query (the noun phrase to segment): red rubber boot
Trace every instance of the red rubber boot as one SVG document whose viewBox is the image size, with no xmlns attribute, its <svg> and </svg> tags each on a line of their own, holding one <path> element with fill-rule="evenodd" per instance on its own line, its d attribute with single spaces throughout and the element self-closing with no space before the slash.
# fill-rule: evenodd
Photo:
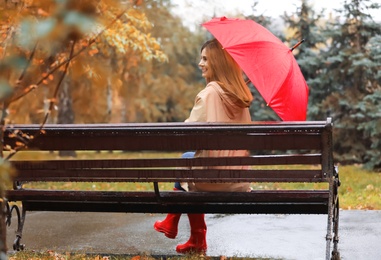
<svg viewBox="0 0 381 260">
<path fill-rule="evenodd" d="M 178 228 L 178 223 L 182 213 L 176 214 L 169 213 L 163 221 L 156 221 L 154 224 L 154 228 L 156 231 L 164 233 L 165 236 L 171 239 L 173 239 L 177 236 Z"/>
<path fill-rule="evenodd" d="M 156 221 L 154 224 L 154 228 L 156 231 L 164 233 L 165 236 L 171 239 L 173 239 L 177 236 L 178 230 L 178 223 L 181 216 L 181 213 L 176 214 L 170 213 L 169 213 L 163 221 Z M 173 190 L 177 190 L 179 189 L 174 188 Z"/>
<path fill-rule="evenodd" d="M 191 230 L 191 234 L 189 239 L 185 244 L 181 244 L 176 247 L 176 251 L 179 253 L 185 254 L 190 253 L 205 253 L 207 249 L 206 236 L 206 231 L 207 229 L 204 217 L 206 215 L 204 214 L 188 214 Z"/>
</svg>

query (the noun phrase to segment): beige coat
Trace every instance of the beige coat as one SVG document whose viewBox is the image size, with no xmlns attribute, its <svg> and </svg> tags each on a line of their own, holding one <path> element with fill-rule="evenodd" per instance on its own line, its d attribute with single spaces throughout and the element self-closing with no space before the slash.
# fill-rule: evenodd
<svg viewBox="0 0 381 260">
<path fill-rule="evenodd" d="M 194 106 L 190 114 L 190 117 L 184 122 L 212 122 L 235 123 L 246 123 L 251 122 L 251 119 L 248 107 L 241 101 L 225 93 L 219 85 L 215 82 L 210 82 L 196 97 Z M 188 189 L 191 191 L 250 191 L 250 183 L 188 183 Z M 245 150 L 216 150 L 212 151 L 208 150 L 198 150 L 195 155 L 197 157 L 211 157 L 234 156 L 247 156 L 248 152 Z M 247 169 L 247 166 L 226 166 L 216 167 L 216 169 Z"/>
</svg>

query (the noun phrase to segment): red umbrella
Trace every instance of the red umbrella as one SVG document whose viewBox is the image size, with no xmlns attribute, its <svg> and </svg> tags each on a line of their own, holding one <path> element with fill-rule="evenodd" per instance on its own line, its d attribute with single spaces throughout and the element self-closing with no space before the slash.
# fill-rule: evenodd
<svg viewBox="0 0 381 260">
<path fill-rule="evenodd" d="M 215 18 L 203 24 L 202 25 L 213 34 L 223 47 L 234 59 L 239 65 L 270 107 L 275 111 L 282 120 L 287 121 L 293 121 L 306 120 L 306 115 L 308 99 L 308 86 L 294 57 L 291 50 L 279 39 L 264 27 L 251 20 L 233 19 L 223 17 L 221 18 Z"/>
</svg>

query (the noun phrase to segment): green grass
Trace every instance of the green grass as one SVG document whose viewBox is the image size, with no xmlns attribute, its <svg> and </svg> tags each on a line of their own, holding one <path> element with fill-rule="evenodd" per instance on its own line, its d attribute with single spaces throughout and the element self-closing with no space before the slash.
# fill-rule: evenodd
<svg viewBox="0 0 381 260">
<path fill-rule="evenodd" d="M 339 191 L 340 203 L 340 207 L 343 209 L 358 209 L 381 210 L 381 172 L 375 172 L 367 171 L 357 166 L 340 166 L 339 169 L 339 173 L 341 184 Z"/>
<path fill-rule="evenodd" d="M 340 209 L 354 209 L 381 210 L 381 173 L 368 171 L 363 169 L 359 166 L 339 166 L 339 177 L 341 184 L 339 191 Z M 325 188 L 327 184 L 313 183 L 315 184 L 305 183 L 258 183 L 252 185 L 265 189 L 318 189 Z"/>
</svg>

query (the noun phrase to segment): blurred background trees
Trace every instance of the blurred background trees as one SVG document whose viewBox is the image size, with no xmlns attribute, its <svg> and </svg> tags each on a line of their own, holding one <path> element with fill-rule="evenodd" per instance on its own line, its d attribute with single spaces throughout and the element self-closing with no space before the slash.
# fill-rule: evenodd
<svg viewBox="0 0 381 260">
<path fill-rule="evenodd" d="M 134 69 L 138 69 L 141 61 L 157 60 L 163 62 L 167 60 L 167 56 L 161 51 L 159 42 L 150 35 L 152 24 L 144 13 L 131 1 L 104 0 L 98 1 L 83 0 L 79 1 L 23 1 L 2 1 L 2 45 L 0 51 L 2 57 L 1 88 L 7 97 L 3 105 L 3 117 L 15 122 L 42 123 L 47 112 L 52 114 L 48 122 L 67 123 L 75 123 L 110 122 L 113 111 L 118 110 L 129 83 L 134 81 Z M 124 109 L 131 109 L 132 104 L 128 104 Z M 70 66 L 65 70 L 65 65 L 69 62 Z M 24 94 L 31 92 L 23 98 Z"/>
<path fill-rule="evenodd" d="M 375 4 L 371 4 L 371 0 L 359 0 L 355 1 L 345 1 L 343 9 L 339 11 L 341 19 L 337 18 L 330 21 L 324 33 L 325 37 L 331 41 L 320 53 L 325 61 L 325 67 L 321 66 L 323 72 L 320 77 L 321 82 L 320 89 L 329 87 L 330 90 L 321 101 L 321 112 L 325 111 L 334 118 L 336 133 L 335 132 L 336 141 L 334 149 L 337 160 L 347 163 L 364 163 L 368 168 L 381 167 L 381 109 L 380 97 L 381 91 L 381 26 L 380 22 L 376 22 L 369 14 L 369 9 L 380 8 Z"/>
<path fill-rule="evenodd" d="M 112 123 L 135 122 L 165 122 L 182 121 L 187 118 L 196 94 L 205 85 L 197 66 L 199 59 L 199 49 L 202 43 L 211 36 L 198 25 L 195 30 L 183 24 L 182 19 L 174 10 L 175 0 L 65 0 L 61 1 L 45 0 L 0 0 L 0 88 L 2 125 L 13 123 Z M 381 168 L 381 96 L 380 89 L 381 69 L 381 29 L 379 18 L 369 16 L 371 10 L 381 8 L 374 0 L 344 0 L 337 16 L 327 14 L 322 10 L 315 10 L 309 0 L 300 0 L 300 5 L 296 6 L 294 12 L 283 14 L 281 26 L 278 18 L 265 16 L 256 10 L 257 1 L 253 0 L 252 14 L 245 18 L 254 20 L 268 28 L 290 46 L 302 39 L 307 40 L 294 53 L 310 88 L 308 120 L 324 120 L 328 116 L 332 116 L 335 126 L 335 156 L 340 163 L 360 163 L 372 169 Z M 280 120 L 267 106 L 254 87 L 250 86 L 255 96 L 251 110 L 253 120 Z M 227 12 L 226 16 L 243 16 Z M 212 12 L 205 20 L 214 17 Z"/>
<path fill-rule="evenodd" d="M 47 123 L 92 123 L 97 122 L 128 121 L 127 111 L 135 109 L 134 96 L 138 92 L 131 88 L 136 82 L 136 71 L 141 69 L 141 63 L 151 61 L 166 62 L 169 58 L 161 49 L 160 43 L 151 34 L 152 24 L 139 6 L 143 1 L 93 0 L 0 0 L 0 78 L 1 120 L 0 140 L 2 140 L 4 125 L 15 123 L 34 123 L 43 125 Z M 0 256 L 3 260 L 5 250 L 5 234 L 4 207 L 2 199 L 5 182 L 10 176 L 10 170 L 7 163 L 3 161 L 3 151 L 9 149 L 0 143 L 0 196 L 1 209 L 0 214 Z M 125 102 L 127 96 L 130 102 Z"/>
<path fill-rule="evenodd" d="M 205 85 L 197 68 L 200 45 L 210 36 L 204 29 L 192 30 L 183 24 L 181 18 L 173 10 L 174 1 L 168 0 L 122 1 L 116 0 L 82 1 L 1 0 L 0 71 L 0 95 L 2 99 L 2 123 L 80 123 L 155 122 L 184 121 L 192 107 L 194 95 Z M 245 18 L 255 20 L 268 28 L 291 46 L 303 38 L 307 41 L 294 52 L 310 88 L 308 120 L 321 120 L 329 116 L 333 117 L 335 125 L 335 149 L 338 160 L 344 163 L 364 163 L 371 168 L 381 166 L 380 115 L 380 22 L 369 15 L 369 10 L 381 8 L 371 0 L 345 0 L 336 17 L 323 15 L 322 9 L 319 14 L 307 0 L 301 0 L 294 12 L 283 16 L 283 28 L 273 25 L 274 18 L 259 14 L 254 0 L 252 14 Z M 251 86 L 255 99 L 251 109 L 253 120 L 278 120 L 277 116 L 266 105 L 255 89 Z"/>
<path fill-rule="evenodd" d="M 307 0 L 302 0 L 301 5 L 294 14 L 285 17 L 287 28 L 293 30 L 287 39 L 290 43 L 301 38 L 306 38 L 307 40 L 295 55 L 310 88 L 308 115 L 309 120 L 320 120 L 329 116 L 333 118 L 334 126 L 334 147 L 335 159 L 342 164 L 362 164 L 369 169 L 381 169 L 381 119 L 380 115 L 381 67 L 381 23 L 370 15 L 371 10 L 380 10 L 380 5 L 370 0 L 349 0 L 343 1 L 343 7 L 338 12 L 338 16 L 325 18 L 320 14 L 316 15 Z"/>
</svg>

